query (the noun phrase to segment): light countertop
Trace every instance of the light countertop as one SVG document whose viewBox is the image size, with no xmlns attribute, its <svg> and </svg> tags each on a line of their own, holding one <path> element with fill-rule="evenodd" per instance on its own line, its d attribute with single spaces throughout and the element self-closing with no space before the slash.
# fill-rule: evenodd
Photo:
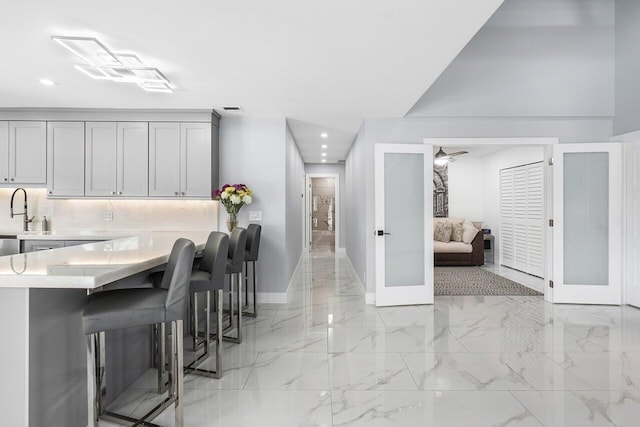
<svg viewBox="0 0 640 427">
<path fill-rule="evenodd" d="M 104 240 L 112 240 L 118 238 L 126 237 L 139 234 L 139 232 L 115 231 L 47 231 L 49 232 L 35 231 L 7 230 L 0 230 L 0 236 L 10 236 L 20 240 Z"/>
<path fill-rule="evenodd" d="M 195 244 L 197 250 L 204 247 L 209 231 L 161 231 L 157 232 L 81 232 L 61 233 L 49 232 L 45 234 L 38 232 L 18 234 L 20 240 L 36 239 L 75 240 L 106 240 L 100 242 L 49 250 L 5 256 L 0 257 L 0 288 L 23 288 L 94 289 L 104 285 L 166 263 L 174 241 L 182 237 L 192 240 Z"/>
</svg>

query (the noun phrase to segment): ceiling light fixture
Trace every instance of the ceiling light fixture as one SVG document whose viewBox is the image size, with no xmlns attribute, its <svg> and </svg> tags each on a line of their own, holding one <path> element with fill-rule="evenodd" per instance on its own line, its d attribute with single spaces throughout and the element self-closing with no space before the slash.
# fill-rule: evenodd
<svg viewBox="0 0 640 427">
<path fill-rule="evenodd" d="M 328 154 L 323 152 L 322 155 L 324 157 L 328 156 L 326 155 Z"/>
<path fill-rule="evenodd" d="M 322 147 L 320 148 L 325 149 L 329 147 L 325 144 L 324 144 L 320 146 Z"/>
<path fill-rule="evenodd" d="M 323 138 L 327 138 L 328 136 L 329 135 L 325 132 L 324 132 L 319 135 Z"/>
<path fill-rule="evenodd" d="M 49 79 L 44 78 L 39 80 L 40 83 L 45 86 L 54 86 L 56 83 L 53 81 Z"/>
<path fill-rule="evenodd" d="M 128 53 L 114 53 L 96 38 L 88 37 L 52 36 L 52 39 L 81 59 L 84 63 L 75 65 L 74 67 L 91 78 L 101 80 L 108 80 L 116 82 L 135 83 L 146 91 L 172 93 L 173 89 L 169 80 L 159 69 L 146 66 L 136 55 Z"/>
<path fill-rule="evenodd" d="M 326 163 L 326 159 L 322 159 L 322 163 Z"/>
</svg>

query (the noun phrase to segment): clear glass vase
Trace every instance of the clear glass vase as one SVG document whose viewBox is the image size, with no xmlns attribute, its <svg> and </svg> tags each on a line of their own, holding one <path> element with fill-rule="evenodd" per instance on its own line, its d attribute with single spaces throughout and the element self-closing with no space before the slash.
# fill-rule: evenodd
<svg viewBox="0 0 640 427">
<path fill-rule="evenodd" d="M 237 225 L 237 214 L 235 213 L 227 213 L 227 215 L 226 224 L 229 232 L 230 234 Z"/>
</svg>

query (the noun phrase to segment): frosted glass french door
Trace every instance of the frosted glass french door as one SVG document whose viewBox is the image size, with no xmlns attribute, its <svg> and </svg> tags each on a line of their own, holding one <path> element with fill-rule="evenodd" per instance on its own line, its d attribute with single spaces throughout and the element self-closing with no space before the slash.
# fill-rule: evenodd
<svg viewBox="0 0 640 427">
<path fill-rule="evenodd" d="M 375 149 L 375 208 L 376 306 L 427 304 L 434 302 L 433 279 L 433 246 L 432 217 L 433 213 L 432 186 L 432 146 L 420 144 L 376 144 Z"/>
<path fill-rule="evenodd" d="M 622 166 L 620 145 L 613 143 L 598 144 L 559 144 L 553 147 L 554 158 L 553 175 L 553 280 L 554 284 L 553 299 L 556 303 L 603 304 L 619 305 L 621 301 L 622 217 Z"/>
</svg>

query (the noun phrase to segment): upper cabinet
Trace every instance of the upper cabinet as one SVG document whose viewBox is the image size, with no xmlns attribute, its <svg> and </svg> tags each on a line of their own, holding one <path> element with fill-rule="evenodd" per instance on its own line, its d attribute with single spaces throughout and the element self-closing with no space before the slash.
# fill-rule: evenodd
<svg viewBox="0 0 640 427">
<path fill-rule="evenodd" d="M 116 196 L 117 192 L 116 179 L 117 147 L 116 148 L 117 134 L 117 124 L 114 122 L 86 122 L 85 127 L 85 196 Z"/>
<path fill-rule="evenodd" d="M 86 122 L 85 152 L 86 164 L 85 177 L 85 196 L 126 197 L 148 197 L 148 122 Z"/>
<path fill-rule="evenodd" d="M 9 122 L 0 122 L 0 168 L 0 183 L 13 185 L 20 184 L 46 184 L 46 121 L 11 121 Z"/>
<path fill-rule="evenodd" d="M 85 192 L 85 122 L 47 122 L 47 195 L 52 196 L 63 197 L 84 196 Z"/>
<path fill-rule="evenodd" d="M 5 121 L 0 121 L 0 183 L 4 184 L 8 182 L 9 178 L 9 160 L 8 156 L 9 148 L 9 122 Z"/>
<path fill-rule="evenodd" d="M 149 123 L 149 195 L 157 197 L 176 197 L 180 195 L 180 123 L 162 123 Z"/>
<path fill-rule="evenodd" d="M 212 136 L 210 123 L 150 123 L 149 180 L 149 196 L 167 197 L 210 198 L 212 187 L 212 171 L 217 176 L 217 165 L 212 165 Z"/>
<path fill-rule="evenodd" d="M 117 125 L 117 163 L 116 167 L 117 175 L 116 181 L 117 187 L 117 195 L 127 197 L 144 197 L 148 196 L 148 174 L 149 152 L 148 122 L 119 122 Z"/>
</svg>

